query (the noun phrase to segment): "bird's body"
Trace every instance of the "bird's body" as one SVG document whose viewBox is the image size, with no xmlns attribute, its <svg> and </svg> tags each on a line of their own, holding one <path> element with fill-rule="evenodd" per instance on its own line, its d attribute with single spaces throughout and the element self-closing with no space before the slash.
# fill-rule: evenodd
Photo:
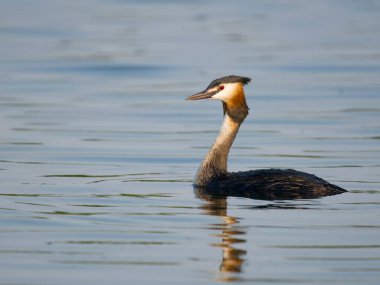
<svg viewBox="0 0 380 285">
<path fill-rule="evenodd" d="M 242 172 L 234 172 L 219 176 L 202 186 L 194 184 L 196 191 L 200 194 L 223 197 L 224 196 L 245 197 L 255 199 L 273 200 L 304 199 L 310 199 L 339 194 L 345 192 L 345 190 L 322 179 L 314 175 L 291 169 L 261 169 Z"/>
<path fill-rule="evenodd" d="M 240 126 L 248 114 L 249 109 L 246 102 L 243 85 L 249 83 L 251 78 L 232 75 L 220 78 L 215 80 L 203 91 L 187 98 L 189 100 L 197 100 L 210 98 L 223 101 L 224 120 L 219 134 L 214 143 L 201 164 L 199 168 L 194 181 L 194 185 L 197 190 L 205 194 L 221 196 L 234 196 L 273 200 L 278 199 L 315 198 L 347 192 L 347 191 L 311 174 L 289 169 L 285 170 L 279 169 L 269 169 L 255 170 L 244 172 L 228 173 L 227 168 L 228 153 L 238 132 Z"/>
</svg>

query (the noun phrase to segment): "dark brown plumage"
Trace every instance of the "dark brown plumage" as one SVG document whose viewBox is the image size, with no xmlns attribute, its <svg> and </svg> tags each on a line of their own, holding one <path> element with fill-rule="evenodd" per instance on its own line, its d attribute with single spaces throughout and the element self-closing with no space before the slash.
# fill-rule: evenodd
<svg viewBox="0 0 380 285">
<path fill-rule="evenodd" d="M 314 175 L 290 169 L 262 169 L 243 172 L 227 173 L 209 182 L 208 186 L 200 186 L 194 185 L 194 189 L 199 194 L 220 197 L 226 197 L 230 196 L 237 197 L 243 197 L 255 199 L 272 200 L 305 199 L 310 199 L 340 194 L 347 191 L 322 179 Z"/>
</svg>

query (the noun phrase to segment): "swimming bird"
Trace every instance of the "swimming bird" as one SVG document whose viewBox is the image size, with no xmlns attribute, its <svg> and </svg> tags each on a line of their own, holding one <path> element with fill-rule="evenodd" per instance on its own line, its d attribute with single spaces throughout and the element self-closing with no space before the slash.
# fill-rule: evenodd
<svg viewBox="0 0 380 285">
<path fill-rule="evenodd" d="M 244 85 L 248 84 L 251 80 L 249 77 L 230 75 L 213 80 L 206 89 L 187 98 L 187 100 L 215 99 L 222 101 L 224 116 L 223 123 L 218 136 L 199 167 L 194 180 L 194 187 L 198 194 L 203 194 L 217 196 L 231 196 L 246 197 L 256 199 L 274 200 L 281 199 L 307 199 L 339 194 L 347 191 L 322 179 L 314 175 L 291 169 L 263 169 L 240 172 L 228 173 L 227 167 L 228 154 L 241 125 L 249 113 L 249 108 L 246 102 L 244 90 Z"/>
</svg>

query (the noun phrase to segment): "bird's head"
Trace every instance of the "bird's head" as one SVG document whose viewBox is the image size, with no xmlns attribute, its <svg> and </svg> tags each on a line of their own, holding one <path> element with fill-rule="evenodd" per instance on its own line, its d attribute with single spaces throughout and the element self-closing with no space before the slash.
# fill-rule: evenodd
<svg viewBox="0 0 380 285">
<path fill-rule="evenodd" d="M 200 92 L 186 98 L 188 100 L 214 99 L 220 100 L 228 104 L 240 99 L 239 97 L 244 94 L 243 86 L 251 81 L 251 78 L 240 76 L 231 75 L 223 77 L 214 80 L 210 83 L 206 89 Z"/>
<path fill-rule="evenodd" d="M 238 76 L 232 75 L 219 78 L 212 81 L 206 89 L 200 92 L 186 98 L 186 100 L 214 99 L 223 101 L 224 112 L 238 112 L 243 109 L 248 112 L 248 107 L 246 103 L 243 86 L 252 80 L 248 77 Z"/>
</svg>

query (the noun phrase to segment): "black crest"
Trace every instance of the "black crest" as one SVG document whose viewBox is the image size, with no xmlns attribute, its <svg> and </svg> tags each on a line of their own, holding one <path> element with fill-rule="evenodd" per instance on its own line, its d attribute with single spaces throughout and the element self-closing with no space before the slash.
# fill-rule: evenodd
<svg viewBox="0 0 380 285">
<path fill-rule="evenodd" d="M 247 77 L 233 75 L 229 75 L 229 76 L 222 77 L 214 80 L 211 82 L 207 88 L 208 89 L 219 85 L 223 83 L 234 83 L 239 82 L 244 84 L 244 85 L 249 83 L 251 80 L 251 78 Z"/>
</svg>

